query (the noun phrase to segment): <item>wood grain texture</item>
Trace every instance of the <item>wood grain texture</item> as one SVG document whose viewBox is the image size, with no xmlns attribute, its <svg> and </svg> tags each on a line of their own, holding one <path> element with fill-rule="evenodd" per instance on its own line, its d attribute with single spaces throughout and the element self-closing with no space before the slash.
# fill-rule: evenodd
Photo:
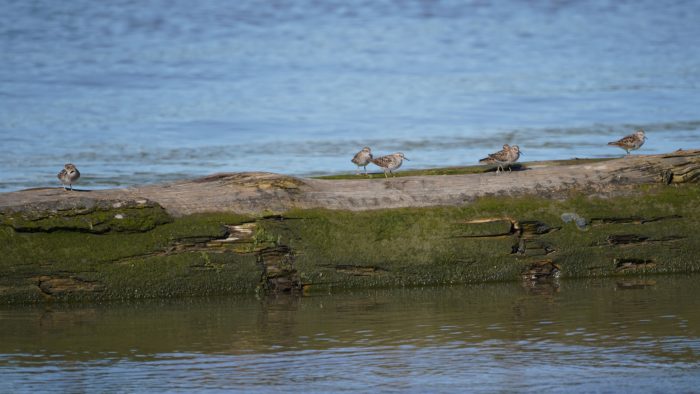
<svg viewBox="0 0 700 394">
<path fill-rule="evenodd" d="M 603 197 L 624 194 L 628 187 L 643 184 L 697 182 L 700 178 L 700 150 L 680 150 L 672 153 L 659 155 L 642 155 L 591 163 L 576 164 L 575 160 L 565 165 L 560 162 L 529 163 L 520 171 L 498 175 L 492 172 L 444 176 L 424 175 L 384 179 L 384 177 L 331 180 L 294 177 L 264 172 L 226 173 L 215 174 L 202 178 L 166 184 L 117 189 L 88 191 L 84 190 L 66 191 L 60 188 L 42 188 L 0 194 L 0 211 L 21 210 L 25 207 L 38 204 L 61 207 L 87 203 L 91 200 L 128 201 L 148 200 L 157 202 L 175 217 L 203 212 L 232 212 L 244 214 L 256 214 L 284 212 L 290 209 L 326 208 L 356 211 L 393 208 L 465 205 L 482 196 L 518 196 L 530 194 L 563 200 L 573 190 Z"/>
</svg>

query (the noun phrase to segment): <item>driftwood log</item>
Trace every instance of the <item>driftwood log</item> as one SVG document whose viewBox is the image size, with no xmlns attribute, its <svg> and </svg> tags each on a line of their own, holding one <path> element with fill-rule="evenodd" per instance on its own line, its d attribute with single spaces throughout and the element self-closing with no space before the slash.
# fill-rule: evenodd
<svg viewBox="0 0 700 394">
<path fill-rule="evenodd" d="M 45 188 L 0 194 L 0 302 L 35 302 L 45 300 L 91 300 L 276 291 L 292 292 L 351 287 L 426 285 L 501 280 L 522 280 L 529 285 L 569 277 L 698 271 L 699 267 L 700 150 L 649 156 L 630 156 L 618 159 L 575 160 L 525 163 L 500 176 L 484 166 L 401 172 L 399 177 L 385 179 L 383 175 L 300 178 L 268 173 L 226 173 L 170 184 L 94 191 Z"/>
</svg>

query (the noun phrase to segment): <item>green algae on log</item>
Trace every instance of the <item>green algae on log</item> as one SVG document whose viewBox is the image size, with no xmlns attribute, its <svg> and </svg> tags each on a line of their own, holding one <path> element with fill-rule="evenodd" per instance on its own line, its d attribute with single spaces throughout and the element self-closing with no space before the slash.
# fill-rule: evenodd
<svg viewBox="0 0 700 394">
<path fill-rule="evenodd" d="M 7 225 L 20 232 L 48 232 L 60 230 L 96 233 L 105 233 L 109 231 L 122 232 L 142 232 L 150 230 L 161 224 L 169 223 L 172 219 L 160 205 L 146 199 L 128 200 L 98 200 L 78 197 L 73 199 L 50 202 L 45 201 L 7 208 L 0 215 L 0 224 Z"/>
<path fill-rule="evenodd" d="M 426 285 L 505 280 L 545 281 L 553 278 L 699 271 L 700 239 L 696 234 L 700 217 L 700 151 L 681 151 L 665 155 L 635 156 L 611 160 L 525 163 L 520 171 L 497 176 L 479 166 L 454 175 L 415 175 L 393 179 L 356 177 L 334 180 L 299 178 L 263 173 L 219 174 L 192 181 L 127 189 L 67 192 L 57 189 L 36 189 L 0 195 L 0 303 L 143 298 L 242 293 L 260 291 L 290 292 L 334 288 Z M 440 174 L 440 170 L 425 170 L 430 174 Z"/>
<path fill-rule="evenodd" d="M 234 214 L 219 213 L 215 214 L 196 214 L 178 218 L 143 232 L 126 232 L 112 231 L 100 234 L 63 230 L 44 232 L 15 230 L 10 226 L 0 226 L 0 248 L 2 255 L 0 262 L 0 299 L 6 302 L 30 302 L 46 300 L 79 300 L 145 298 L 251 292 L 258 286 L 261 273 L 246 224 L 247 217 Z"/>
</svg>

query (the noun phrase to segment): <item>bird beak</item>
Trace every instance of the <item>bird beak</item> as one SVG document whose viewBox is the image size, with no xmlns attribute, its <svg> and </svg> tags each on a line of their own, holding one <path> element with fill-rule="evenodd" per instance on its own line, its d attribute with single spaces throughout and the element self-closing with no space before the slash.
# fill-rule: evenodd
<svg viewBox="0 0 700 394">
<path fill-rule="evenodd" d="M 405 157 L 402 159 L 409 161 L 411 161 L 407 158 Z"/>
</svg>

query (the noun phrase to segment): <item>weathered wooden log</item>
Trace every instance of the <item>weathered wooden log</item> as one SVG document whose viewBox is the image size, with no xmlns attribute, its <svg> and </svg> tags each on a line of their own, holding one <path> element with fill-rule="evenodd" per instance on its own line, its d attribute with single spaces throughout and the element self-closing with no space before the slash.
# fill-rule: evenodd
<svg viewBox="0 0 700 394">
<path fill-rule="evenodd" d="M 525 163 L 500 176 L 484 166 L 401 172 L 397 178 L 344 176 L 310 179 L 266 173 L 218 174 L 194 180 L 132 188 L 90 191 L 43 188 L 0 194 L 0 302 L 34 302 L 44 300 L 106 299 L 238 293 L 258 291 L 308 291 L 338 287 L 426 285 L 501 280 L 547 281 L 560 276 L 568 277 L 697 271 L 700 267 L 700 238 L 697 234 L 700 202 L 700 151 L 678 151 L 670 154 L 612 159 Z"/>
</svg>

